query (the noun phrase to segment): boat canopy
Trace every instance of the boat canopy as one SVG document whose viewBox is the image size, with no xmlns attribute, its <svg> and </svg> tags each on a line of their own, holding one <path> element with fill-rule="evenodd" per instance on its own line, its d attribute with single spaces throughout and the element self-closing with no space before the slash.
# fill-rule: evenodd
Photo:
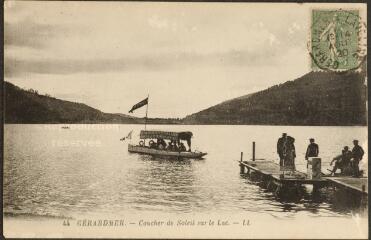
<svg viewBox="0 0 371 240">
<path fill-rule="evenodd" d="M 140 138 L 143 139 L 158 139 L 162 138 L 163 139 L 179 141 L 180 140 L 185 140 L 188 142 L 189 142 L 193 135 L 192 132 L 186 131 L 188 132 L 177 132 L 157 131 L 150 131 L 142 130 L 140 133 Z"/>
</svg>

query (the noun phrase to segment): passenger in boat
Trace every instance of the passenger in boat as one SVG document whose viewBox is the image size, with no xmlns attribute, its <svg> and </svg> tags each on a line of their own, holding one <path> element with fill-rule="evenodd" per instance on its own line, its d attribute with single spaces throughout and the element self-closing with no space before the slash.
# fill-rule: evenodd
<svg viewBox="0 0 371 240">
<path fill-rule="evenodd" d="M 177 144 L 176 141 L 173 141 L 173 151 L 178 151 L 179 149 Z"/>
<path fill-rule="evenodd" d="M 283 166 L 284 154 L 284 146 L 287 139 L 287 135 L 286 133 L 282 133 L 282 137 L 278 139 L 277 146 L 277 152 L 279 156 L 280 162 L 280 166 Z"/>
<path fill-rule="evenodd" d="M 163 148 L 162 147 L 161 141 L 158 137 L 156 143 L 156 148 L 159 149 Z"/>
<path fill-rule="evenodd" d="M 165 139 L 161 139 L 161 142 L 165 150 L 165 147 L 166 149 L 167 143 L 163 140 Z"/>
<path fill-rule="evenodd" d="M 181 152 L 185 152 L 186 150 L 186 149 L 185 145 L 181 142 L 179 148 L 180 153 Z"/>
<path fill-rule="evenodd" d="M 166 149 L 166 150 L 171 151 L 173 151 L 174 147 L 173 149 L 173 141 L 170 141 Z"/>
<path fill-rule="evenodd" d="M 335 174 L 338 168 L 339 169 L 341 170 L 341 174 L 345 174 L 347 175 L 352 171 L 348 170 L 350 169 L 350 161 L 352 157 L 352 152 L 350 151 L 348 146 L 345 146 L 343 150 L 342 149 L 342 154 L 337 156 L 331 161 L 330 166 L 335 162 L 335 164 L 332 171 L 331 170 L 331 175 L 335 175 Z"/>
<path fill-rule="evenodd" d="M 358 177 L 360 176 L 359 163 L 362 159 L 364 154 L 364 151 L 362 147 L 358 145 L 359 143 L 358 139 L 353 141 L 354 146 L 352 150 L 352 155 L 351 166 L 353 170 L 353 177 Z"/>
<path fill-rule="evenodd" d="M 153 148 L 153 149 L 157 148 L 157 144 L 152 140 L 150 140 L 149 143 L 149 148 Z"/>
<path fill-rule="evenodd" d="M 161 150 L 167 149 L 166 148 L 166 143 L 162 138 L 158 138 L 160 139 L 157 139 L 157 148 Z"/>
</svg>

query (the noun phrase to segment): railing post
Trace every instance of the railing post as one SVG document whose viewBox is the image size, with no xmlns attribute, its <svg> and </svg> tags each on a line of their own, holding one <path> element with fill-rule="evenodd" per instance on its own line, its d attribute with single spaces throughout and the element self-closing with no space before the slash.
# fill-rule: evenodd
<svg viewBox="0 0 371 240">
<path fill-rule="evenodd" d="M 252 161 L 255 161 L 255 142 L 253 142 L 252 149 Z"/>
</svg>

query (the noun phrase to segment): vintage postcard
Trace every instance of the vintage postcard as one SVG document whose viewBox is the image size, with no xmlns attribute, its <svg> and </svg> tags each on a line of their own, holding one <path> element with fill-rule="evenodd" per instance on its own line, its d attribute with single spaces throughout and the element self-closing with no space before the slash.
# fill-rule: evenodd
<svg viewBox="0 0 371 240">
<path fill-rule="evenodd" d="M 261 3 L 235 2 L 4 1 L 4 8 L 4 145 L 3 160 L 3 235 L 7 238 L 86 238 L 216 239 L 299 238 L 368 239 L 368 150 L 367 65 L 367 5 L 360 3 Z"/>
</svg>

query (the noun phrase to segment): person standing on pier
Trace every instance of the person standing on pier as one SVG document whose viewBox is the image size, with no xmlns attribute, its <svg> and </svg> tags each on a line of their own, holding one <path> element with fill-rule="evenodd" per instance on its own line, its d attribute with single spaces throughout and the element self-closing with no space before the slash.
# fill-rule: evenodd
<svg viewBox="0 0 371 240">
<path fill-rule="evenodd" d="M 295 171 L 295 161 L 296 155 L 295 146 L 294 144 L 295 140 L 293 137 L 289 136 L 287 136 L 284 145 L 283 149 L 284 155 L 284 166 L 285 170 L 288 170 Z"/>
<path fill-rule="evenodd" d="M 277 152 L 279 156 L 280 162 L 279 161 L 280 166 L 283 166 L 283 162 L 285 157 L 284 154 L 284 149 L 285 143 L 287 139 L 287 135 L 286 133 L 282 133 L 282 137 L 278 139 L 277 146 Z"/>
<path fill-rule="evenodd" d="M 310 143 L 307 148 L 307 150 L 305 156 L 305 160 L 308 160 L 309 157 L 318 157 L 319 153 L 319 148 L 318 144 L 316 144 L 314 139 L 312 138 L 309 139 Z M 307 166 L 308 168 L 308 164 L 307 162 Z"/>
<path fill-rule="evenodd" d="M 353 171 L 353 175 L 354 177 L 358 177 L 360 176 L 359 165 L 359 161 L 361 161 L 363 157 L 364 153 L 364 151 L 362 147 L 358 145 L 358 140 L 354 140 L 353 142 L 354 146 L 352 150 L 352 157 L 351 164 Z"/>
</svg>

